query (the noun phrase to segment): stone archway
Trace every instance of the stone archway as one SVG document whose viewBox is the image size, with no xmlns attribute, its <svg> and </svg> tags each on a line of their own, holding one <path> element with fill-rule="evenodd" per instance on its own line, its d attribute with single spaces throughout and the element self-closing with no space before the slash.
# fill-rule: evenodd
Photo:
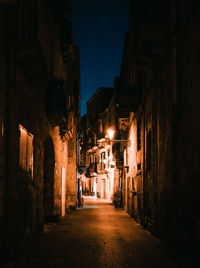
<svg viewBox="0 0 200 268">
<path fill-rule="evenodd" d="M 44 153 L 43 170 L 44 183 L 43 184 L 43 204 L 44 220 L 47 221 L 51 221 L 53 220 L 54 210 L 54 176 L 55 158 L 54 145 L 51 137 L 50 136 L 46 138 L 45 143 Z"/>
</svg>

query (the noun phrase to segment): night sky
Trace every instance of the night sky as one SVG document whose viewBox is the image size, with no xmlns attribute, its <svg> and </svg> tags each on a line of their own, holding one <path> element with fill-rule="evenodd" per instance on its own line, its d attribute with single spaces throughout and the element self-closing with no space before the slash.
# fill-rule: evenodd
<svg viewBox="0 0 200 268">
<path fill-rule="evenodd" d="M 72 10 L 70 18 L 73 23 L 73 27 L 74 43 L 80 47 L 81 75 L 81 115 L 86 114 L 86 103 L 88 100 L 99 87 L 112 87 L 113 85 L 114 78 L 120 74 L 120 70 L 123 48 L 125 34 L 128 28 L 128 12 L 129 0 L 71 0 Z"/>
</svg>

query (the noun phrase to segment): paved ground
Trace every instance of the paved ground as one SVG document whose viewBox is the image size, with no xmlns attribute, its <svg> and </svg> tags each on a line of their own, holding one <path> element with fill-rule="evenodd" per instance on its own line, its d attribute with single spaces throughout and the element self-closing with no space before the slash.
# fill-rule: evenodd
<svg viewBox="0 0 200 268">
<path fill-rule="evenodd" d="M 34 267 L 38 268 L 53 267 L 78 267 L 82 268 L 86 267 L 103 268 L 133 267 L 140 268 L 158 268 L 190 267 L 180 263 L 180 261 L 174 259 L 164 245 L 147 232 L 121 209 L 115 209 L 111 204 L 98 202 L 93 199 L 93 204 L 89 203 L 83 208 L 75 211 L 65 217 L 57 224 L 52 224 L 45 226 L 45 231 L 43 235 L 34 238 L 28 239 L 23 247 L 23 255 L 13 267 L 25 267 L 29 268 Z"/>
</svg>

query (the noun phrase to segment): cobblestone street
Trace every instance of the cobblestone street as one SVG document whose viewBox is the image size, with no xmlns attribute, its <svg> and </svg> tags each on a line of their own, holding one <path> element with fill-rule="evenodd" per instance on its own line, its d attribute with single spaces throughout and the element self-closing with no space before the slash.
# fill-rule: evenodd
<svg viewBox="0 0 200 268">
<path fill-rule="evenodd" d="M 45 226 L 44 232 L 41 236 L 28 238 L 22 246 L 21 254 L 17 261 L 6 266 L 9 267 L 49 267 L 114 267 L 141 267 L 139 268 L 154 267 L 170 268 L 177 267 L 188 267 L 171 257 L 169 251 L 160 241 L 153 237 L 131 218 L 121 209 L 116 209 L 109 203 L 98 202 L 94 200 L 91 204 L 87 202 L 84 208 L 79 209 L 66 216 L 57 224 L 50 224 Z"/>
</svg>

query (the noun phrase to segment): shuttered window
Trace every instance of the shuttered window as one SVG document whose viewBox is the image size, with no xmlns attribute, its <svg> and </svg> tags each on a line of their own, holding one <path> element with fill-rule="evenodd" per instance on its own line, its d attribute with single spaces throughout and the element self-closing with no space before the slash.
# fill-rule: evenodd
<svg viewBox="0 0 200 268">
<path fill-rule="evenodd" d="M 20 167 L 24 170 L 33 178 L 33 135 L 28 132 L 22 125 L 19 125 L 20 138 L 19 147 L 19 161 Z"/>
</svg>

